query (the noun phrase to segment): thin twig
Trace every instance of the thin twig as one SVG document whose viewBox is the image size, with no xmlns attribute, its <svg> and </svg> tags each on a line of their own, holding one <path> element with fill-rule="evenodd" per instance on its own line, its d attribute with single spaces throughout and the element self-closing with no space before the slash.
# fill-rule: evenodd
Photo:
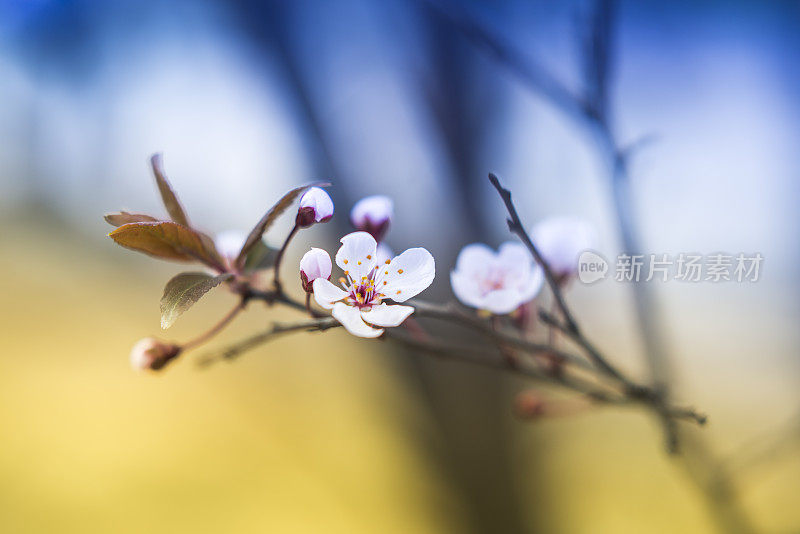
<svg viewBox="0 0 800 534">
<path fill-rule="evenodd" d="M 217 323 L 204 333 L 194 339 L 182 344 L 181 347 L 182 351 L 184 352 L 204 343 L 213 337 L 221 331 L 243 310 L 246 305 L 246 300 L 243 299 L 233 308 Z"/>
<path fill-rule="evenodd" d="M 434 318 L 455 323 L 475 331 L 496 342 L 501 342 L 520 350 L 533 354 L 550 354 L 574 366 L 594 371 L 594 367 L 582 358 L 559 349 L 551 344 L 537 343 L 506 333 L 502 330 L 495 330 L 487 323 L 474 316 L 465 314 L 453 306 L 440 305 L 416 299 L 411 302 L 415 309 L 415 316 Z"/>
<path fill-rule="evenodd" d="M 556 303 L 566 323 L 565 330 L 573 339 L 586 349 L 589 356 L 602 370 L 611 376 L 622 381 L 627 385 L 632 383 L 612 366 L 607 361 L 583 336 L 575 320 L 566 303 L 562 292 L 554 273 L 529 236 L 520 219 L 511 197 L 511 192 L 501 185 L 497 176 L 490 173 L 489 180 L 497 191 L 504 203 L 509 215 L 508 224 L 510 231 L 518 236 L 531 253 L 536 261 L 542 268 Z"/>
<path fill-rule="evenodd" d="M 293 323 L 275 323 L 267 330 L 247 338 L 235 344 L 228 347 L 220 352 L 215 352 L 199 357 L 197 363 L 200 367 L 205 367 L 218 361 L 231 360 L 239 356 L 245 352 L 284 334 L 293 332 L 304 331 L 321 331 L 340 326 L 340 323 L 331 317 L 325 317 L 306 320 Z"/>
<path fill-rule="evenodd" d="M 273 282 L 276 293 L 282 293 L 282 286 L 280 280 L 280 268 L 284 254 L 294 236 L 295 236 L 300 228 L 301 227 L 296 222 L 277 254 L 273 268 L 274 274 Z"/>
</svg>

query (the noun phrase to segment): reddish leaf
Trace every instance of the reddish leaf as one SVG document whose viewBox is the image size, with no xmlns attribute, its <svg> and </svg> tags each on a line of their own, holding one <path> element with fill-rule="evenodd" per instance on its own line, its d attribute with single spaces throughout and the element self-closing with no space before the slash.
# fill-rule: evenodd
<svg viewBox="0 0 800 534">
<path fill-rule="evenodd" d="M 127 224 L 137 222 L 158 222 L 158 219 L 155 218 L 148 215 L 131 213 L 122 211 L 120 212 L 107 214 L 103 217 L 110 225 L 117 227 Z"/>
<path fill-rule="evenodd" d="M 283 212 L 290 207 L 297 197 L 310 187 L 327 187 L 331 183 L 321 182 L 309 184 L 293 189 L 284 195 L 262 218 L 252 230 L 245 243 L 236 260 L 237 265 L 242 266 L 244 263 L 249 252 L 257 243 L 261 241 L 263 235 Z"/>
<path fill-rule="evenodd" d="M 188 219 L 176 195 L 172 189 L 163 171 L 161 154 L 154 154 L 151 158 L 151 165 L 163 203 L 172 220 L 177 223 L 190 227 Z"/>
<path fill-rule="evenodd" d="M 213 246 L 213 242 L 210 237 L 187 227 L 170 221 L 161 221 L 157 222 L 143 222 L 124 224 L 107 235 L 122 246 L 159 258 L 181 261 L 199 261 L 219 271 L 225 271 L 223 262 Z"/>
</svg>

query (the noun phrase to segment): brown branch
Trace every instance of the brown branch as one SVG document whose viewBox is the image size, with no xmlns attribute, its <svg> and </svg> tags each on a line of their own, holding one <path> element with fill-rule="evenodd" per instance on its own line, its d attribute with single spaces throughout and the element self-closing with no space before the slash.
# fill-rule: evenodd
<svg viewBox="0 0 800 534">
<path fill-rule="evenodd" d="M 300 228 L 301 227 L 296 222 L 277 254 L 273 268 L 274 274 L 273 283 L 275 288 L 275 292 L 282 295 L 282 286 L 280 280 L 280 268 L 284 254 L 294 236 L 295 236 Z"/>
<path fill-rule="evenodd" d="M 220 352 L 213 352 L 198 358 L 197 364 L 202 367 L 205 367 L 219 361 L 234 359 L 249 350 L 257 346 L 270 341 L 284 334 L 302 331 L 312 332 L 315 331 L 324 331 L 328 329 L 341 326 L 339 322 L 335 319 L 331 317 L 325 317 L 300 321 L 293 323 L 275 323 L 267 330 L 243 340 L 226 348 Z"/>
<path fill-rule="evenodd" d="M 245 308 L 246 304 L 245 299 L 242 299 L 236 306 L 227 313 L 224 317 L 208 330 L 199 336 L 181 345 L 182 353 L 204 343 L 220 332 Z"/>
<path fill-rule="evenodd" d="M 502 187 L 497 176 L 490 173 L 489 180 L 497 191 L 504 203 L 509 215 L 508 224 L 510 231 L 518 236 L 531 253 L 536 261 L 542 268 L 554 299 L 566 323 L 564 331 L 584 348 L 596 365 L 609 375 L 621 381 L 627 385 L 633 384 L 611 365 L 607 361 L 583 336 L 577 323 L 567 305 L 560 287 L 554 273 L 529 236 L 522 223 L 512 200 L 510 191 Z"/>
</svg>

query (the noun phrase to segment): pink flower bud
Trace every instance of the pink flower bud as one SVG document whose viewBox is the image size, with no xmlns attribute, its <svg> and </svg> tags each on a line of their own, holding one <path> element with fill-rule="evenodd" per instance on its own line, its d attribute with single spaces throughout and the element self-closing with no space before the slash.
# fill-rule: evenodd
<svg viewBox="0 0 800 534">
<path fill-rule="evenodd" d="M 374 195 L 362 199 L 356 203 L 352 209 L 350 214 L 351 222 L 356 229 L 370 233 L 374 237 L 377 242 L 380 242 L 387 232 L 393 213 L 393 201 L 388 197 L 381 195 Z"/>
<path fill-rule="evenodd" d="M 332 265 L 330 257 L 326 251 L 318 248 L 311 248 L 311 250 L 305 253 L 300 262 L 300 276 L 303 288 L 308 293 L 313 293 L 313 281 L 319 278 L 329 280 L 331 275 Z"/>
<path fill-rule="evenodd" d="M 152 338 L 144 338 L 136 343 L 132 349 L 130 355 L 131 366 L 137 370 L 158 370 L 162 368 L 180 353 L 181 347 Z"/>
<path fill-rule="evenodd" d="M 312 187 L 302 195 L 295 224 L 302 228 L 308 227 L 316 223 L 322 223 L 326 222 L 332 218 L 334 211 L 334 206 L 331 198 L 323 189 L 316 187 Z"/>
</svg>

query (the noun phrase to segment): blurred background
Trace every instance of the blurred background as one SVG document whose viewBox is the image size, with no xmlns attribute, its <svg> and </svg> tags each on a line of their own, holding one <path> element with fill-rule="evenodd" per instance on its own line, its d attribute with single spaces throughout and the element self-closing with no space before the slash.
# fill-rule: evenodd
<svg viewBox="0 0 800 534">
<path fill-rule="evenodd" d="M 798 169 L 800 165 L 800 8 L 796 2 L 723 1 L 619 2 L 351 0 L 239 1 L 209 0 L 0 0 L 0 333 L 0 530 L 7 532 L 527 532 L 585 533 L 730 531 L 797 532 L 800 527 L 800 458 L 790 438 L 799 435 L 798 284 Z M 452 300 L 447 274 L 461 246 L 478 240 L 496 246 L 509 239 L 501 204 L 484 177 L 491 171 L 504 178 L 528 224 L 554 214 L 587 218 L 599 231 L 598 251 L 613 259 L 622 249 L 606 155 L 591 129 L 534 87 L 484 36 L 495 36 L 527 65 L 539 66 L 575 93 L 592 90 L 586 68 L 598 42 L 608 44 L 607 115 L 621 147 L 648 138 L 630 161 L 630 202 L 643 251 L 655 253 L 759 252 L 765 257 L 758 283 L 653 284 L 676 400 L 709 413 L 708 427 L 689 431 L 731 475 L 730 484 L 697 484 L 693 473 L 713 465 L 701 454 L 695 464 L 666 455 L 658 422 L 639 410 L 600 408 L 568 418 L 521 422 L 512 415 L 513 396 L 529 386 L 505 376 L 350 338 L 345 332 L 287 337 L 253 351 L 237 361 L 198 371 L 190 353 L 156 377 L 133 372 L 126 357 L 133 342 L 150 334 L 185 341 L 214 322 L 235 300 L 223 291 L 208 296 L 166 333 L 160 333 L 158 302 L 165 282 L 182 269 L 114 246 L 101 214 L 120 209 L 163 215 L 146 159 L 163 151 L 167 173 L 194 222 L 209 232 L 250 228 L 283 192 L 297 184 L 329 178 L 337 213 L 332 222 L 301 233 L 286 260 L 287 278 L 308 245 L 336 251 L 339 236 L 350 230 L 347 214 L 355 200 L 376 192 L 394 197 L 396 216 L 387 240 L 396 251 L 423 245 L 437 257 L 438 276 L 427 298 Z M 647 378 L 630 285 L 608 281 L 592 286 L 572 285 L 568 297 L 586 331 L 627 373 Z M 295 312 L 254 307 L 210 346 L 222 346 Z M 285 216 L 266 238 L 279 244 L 292 221 Z M 607 30 L 600 41 L 590 39 L 596 27 Z"/>
</svg>

